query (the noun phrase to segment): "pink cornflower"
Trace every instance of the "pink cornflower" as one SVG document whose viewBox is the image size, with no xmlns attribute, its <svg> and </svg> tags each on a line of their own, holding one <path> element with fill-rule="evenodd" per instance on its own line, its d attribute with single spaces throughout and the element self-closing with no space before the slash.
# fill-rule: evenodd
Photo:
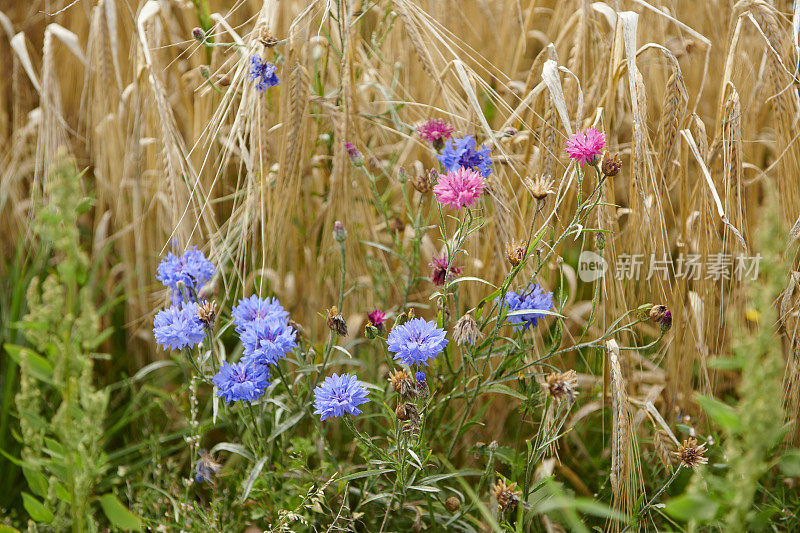
<svg viewBox="0 0 800 533">
<path fill-rule="evenodd" d="M 437 183 L 433 189 L 438 201 L 442 204 L 452 209 L 458 209 L 464 207 L 471 207 L 474 203 L 481 195 L 485 186 L 483 177 L 480 172 L 460 166 L 458 170 L 440 174 Z"/>
<path fill-rule="evenodd" d="M 579 163 L 583 163 L 595 165 L 599 160 L 603 150 L 606 145 L 606 134 L 591 127 L 588 127 L 585 133 L 577 132 L 571 136 L 567 142 L 566 152 L 568 153 L 569 157 Z"/>
<path fill-rule="evenodd" d="M 369 322 L 373 324 L 381 334 L 384 330 L 384 324 L 386 320 L 386 314 L 383 310 L 376 309 L 367 314 Z"/>
<path fill-rule="evenodd" d="M 420 137 L 431 144 L 435 149 L 440 150 L 444 146 L 444 142 L 451 137 L 454 132 L 454 128 L 449 123 L 443 119 L 435 119 L 431 118 L 418 126 L 417 131 Z"/>
<path fill-rule="evenodd" d="M 462 273 L 462 268 L 449 265 L 449 261 L 446 252 L 440 256 L 434 255 L 430 264 L 429 265 L 432 269 L 430 279 L 433 284 L 439 286 L 443 285 L 446 280 L 456 277 Z"/>
</svg>

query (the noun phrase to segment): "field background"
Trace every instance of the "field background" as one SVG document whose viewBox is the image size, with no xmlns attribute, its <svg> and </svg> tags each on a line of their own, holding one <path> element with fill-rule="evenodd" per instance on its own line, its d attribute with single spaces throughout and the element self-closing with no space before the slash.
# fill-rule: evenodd
<svg viewBox="0 0 800 533">
<path fill-rule="evenodd" d="M 213 296 L 225 303 L 258 290 L 276 295 L 311 339 L 326 336 L 324 312 L 338 301 L 338 249 L 330 230 L 339 219 L 348 230 L 348 278 L 356 282 L 343 311 L 352 332 L 342 345 L 358 354 L 367 313 L 376 306 L 399 314 L 406 304 L 423 316 L 435 314 L 431 285 L 423 280 L 406 293 L 398 274 L 403 266 L 374 244 L 392 245 L 387 221 L 373 206 L 369 181 L 349 161 L 342 142 L 352 141 L 363 153 L 387 206 L 403 219 L 400 171 L 418 176 L 436 164 L 433 151 L 415 135 L 414 126 L 428 117 L 445 117 L 463 134 L 473 134 L 492 145 L 495 169 L 489 184 L 485 228 L 468 240 L 469 257 L 459 260 L 465 274 L 499 284 L 509 271 L 504 243 L 525 238 L 537 208 L 523 178 L 544 175 L 554 178 L 556 191 L 534 223 L 562 230 L 575 208 L 575 184 L 563 149 L 568 133 L 593 125 L 608 133 L 609 150 L 622 156 L 624 170 L 601 189 L 605 202 L 592 222 L 614 234 L 605 239 L 605 256 L 612 264 L 625 255 L 756 254 L 761 248 L 758 231 L 765 219 L 776 216 L 789 244 L 800 232 L 800 169 L 798 8 L 791 1 L 645 0 L 594 2 L 577 0 L 209 1 L 207 11 L 188 0 L 160 1 L 0 1 L 0 146 L 0 247 L 5 281 L 3 342 L 15 341 L 13 322 L 24 316 L 24 304 L 13 297 L 12 259 L 34 239 L 29 224 L 36 204 L 46 193 L 47 169 L 65 157 L 73 158 L 94 204 L 81 220 L 89 253 L 98 258 L 97 290 L 117 300 L 102 322 L 117 331 L 102 347 L 111 357 L 94 363 L 103 382 L 131 375 L 166 356 L 154 344 L 151 319 L 168 300 L 153 272 L 165 251 L 196 244 L 222 269 L 213 284 Z M 629 511 L 639 490 L 660 486 L 647 476 L 656 455 L 642 406 L 650 401 L 670 425 L 686 424 L 710 435 L 695 393 L 734 401 L 740 373 L 708 361 L 731 356 L 732 337 L 760 323 L 746 290 L 760 290 L 762 281 L 661 279 L 617 280 L 608 272 L 598 295 L 576 276 L 577 254 L 599 246 L 593 238 L 562 242 L 556 259 L 538 275 L 541 284 L 554 287 L 562 272 L 567 283 L 563 347 L 580 337 L 595 302 L 595 337 L 625 311 L 646 303 L 664 303 L 672 311 L 673 327 L 654 351 L 625 351 L 621 363 L 633 420 L 631 454 L 624 471 Z M 582 397 L 566 424 L 585 428 L 563 438 L 558 474 L 570 487 L 588 496 L 604 492 L 608 472 L 581 472 L 587 441 L 624 438 L 610 425 L 609 366 L 575 351 L 556 362 L 560 368 L 579 368 Z M 781 394 L 787 421 L 796 418 L 800 404 L 796 250 L 783 243 L 778 260 L 787 275 L 770 289 L 776 317 L 768 326 L 786 365 Z M 260 96 L 248 81 L 248 54 L 275 39 L 281 85 Z M 519 402 L 502 397 L 490 402 L 483 427 L 474 427 L 464 442 L 502 440 Z M 423 238 L 419 276 L 427 276 L 427 259 L 442 247 L 435 227 Z M 475 303 L 487 293 L 481 283 L 463 283 L 459 298 Z M 4 404 L 15 394 L 16 366 L 5 360 Z M 14 416 L 3 409 L 3 446 L 12 451 Z M 206 27 L 209 47 L 191 37 L 196 26 Z M 798 428 L 792 425 L 784 441 L 798 442 Z M 408 220 L 399 238 L 413 238 Z M 644 334 L 657 336 L 657 327 L 644 326 Z M 405 185 L 415 203 L 422 195 Z"/>
</svg>

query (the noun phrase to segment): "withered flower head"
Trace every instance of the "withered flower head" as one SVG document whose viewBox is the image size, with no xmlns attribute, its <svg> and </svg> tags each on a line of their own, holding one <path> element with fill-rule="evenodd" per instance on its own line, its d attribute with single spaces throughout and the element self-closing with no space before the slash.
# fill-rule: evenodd
<svg viewBox="0 0 800 533">
<path fill-rule="evenodd" d="M 335 306 L 328 310 L 327 321 L 327 325 L 330 330 L 343 337 L 348 335 L 347 324 L 343 317 L 338 311 L 337 307 Z"/>
<path fill-rule="evenodd" d="M 553 185 L 554 183 L 552 179 L 539 175 L 538 175 L 532 180 L 526 177 L 525 182 L 531 192 L 532 196 L 539 201 L 544 201 L 549 194 L 554 194 Z"/>
<path fill-rule="evenodd" d="M 449 512 L 456 512 L 460 507 L 460 500 L 454 496 L 450 496 L 445 501 L 445 506 Z"/>
<path fill-rule="evenodd" d="M 605 151 L 602 161 L 601 168 L 603 174 L 608 177 L 612 177 L 617 175 L 620 171 L 622 166 L 622 162 L 620 158 L 617 154 L 612 155 Z"/>
<path fill-rule="evenodd" d="M 516 506 L 520 499 L 521 491 L 515 490 L 517 485 L 515 482 L 507 484 L 502 480 L 498 480 L 493 487 L 491 492 L 498 504 L 498 514 L 502 515 L 509 511 L 513 510 Z"/>
<path fill-rule="evenodd" d="M 393 233 L 399 233 L 403 232 L 405 228 L 405 224 L 400 217 L 396 216 L 389 220 L 388 225 L 388 229 Z"/>
<path fill-rule="evenodd" d="M 554 373 L 547 376 L 545 386 L 547 393 L 553 398 L 559 401 L 566 400 L 570 406 L 578 395 L 577 388 L 577 375 L 575 370 L 569 370 L 562 373 Z"/>
<path fill-rule="evenodd" d="M 200 456 L 196 463 L 194 472 L 195 476 L 195 481 L 199 483 L 204 481 L 214 485 L 214 479 L 221 469 L 221 465 L 204 449 L 200 449 L 198 452 Z"/>
<path fill-rule="evenodd" d="M 264 47 L 271 48 L 275 46 L 280 42 L 274 37 L 266 26 L 263 26 L 258 29 L 258 40 Z"/>
<path fill-rule="evenodd" d="M 419 412 L 415 404 L 406 402 L 407 403 L 401 403 L 396 409 L 396 418 L 401 421 L 409 421 L 415 424 L 419 423 L 420 419 Z"/>
<path fill-rule="evenodd" d="M 683 466 L 695 469 L 700 465 L 708 463 L 708 459 L 702 455 L 706 452 L 705 444 L 698 445 L 696 438 L 690 438 L 682 443 L 682 444 L 678 446 L 678 450 L 671 453 L 678 458 Z"/>
<path fill-rule="evenodd" d="M 432 169 L 429 172 L 429 174 L 418 175 L 411 178 L 410 181 L 413 187 L 422 194 L 425 195 L 432 190 L 431 183 L 436 181 L 438 175 L 436 171 Z"/>
<path fill-rule="evenodd" d="M 197 316 L 204 327 L 210 330 L 214 329 L 217 312 L 216 302 L 212 300 L 206 300 L 197 306 Z"/>
<path fill-rule="evenodd" d="M 296 332 L 297 336 L 303 337 L 306 334 L 304 328 L 300 324 L 295 321 L 291 319 L 288 320 L 288 325 Z"/>
<path fill-rule="evenodd" d="M 506 248 L 506 257 L 510 264 L 514 267 L 518 266 L 524 258 L 525 252 L 525 244 L 517 241 L 513 241 L 509 243 L 507 242 L 505 246 Z"/>
<path fill-rule="evenodd" d="M 650 319 L 658 324 L 662 331 L 666 332 L 671 328 L 672 322 L 672 315 L 670 310 L 664 305 L 655 305 L 650 309 L 649 314 Z"/>
<path fill-rule="evenodd" d="M 417 395 L 416 385 L 410 373 L 403 369 L 399 369 L 391 372 L 388 380 L 396 392 L 405 399 L 410 399 Z"/>
<path fill-rule="evenodd" d="M 460 318 L 456 323 L 453 330 L 453 340 L 459 345 L 467 344 L 470 345 L 474 345 L 478 339 L 480 339 L 482 335 L 475 320 L 471 314 L 467 313 Z"/>
</svg>

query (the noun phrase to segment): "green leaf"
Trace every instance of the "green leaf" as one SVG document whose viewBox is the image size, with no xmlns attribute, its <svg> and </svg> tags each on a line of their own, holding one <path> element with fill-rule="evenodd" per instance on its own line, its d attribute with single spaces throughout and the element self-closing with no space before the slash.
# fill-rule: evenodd
<svg viewBox="0 0 800 533">
<path fill-rule="evenodd" d="M 723 402 L 713 397 L 700 394 L 696 394 L 695 399 L 708 416 L 723 429 L 730 432 L 738 432 L 741 427 L 741 422 L 739 416 L 734 409 Z"/>
<path fill-rule="evenodd" d="M 51 511 L 35 498 L 26 492 L 22 492 L 23 504 L 26 510 L 34 521 L 42 523 L 49 523 L 53 521 L 55 517 Z"/>
<path fill-rule="evenodd" d="M 390 468 L 385 468 L 383 469 L 372 469 L 358 472 L 339 478 L 340 482 L 344 481 L 348 481 L 362 478 L 367 477 L 371 477 L 378 476 L 382 474 L 395 471 Z"/>
<path fill-rule="evenodd" d="M 5 343 L 4 348 L 9 355 L 17 364 L 21 364 L 23 358 L 28 362 L 30 370 L 32 376 L 42 381 L 50 383 L 53 375 L 53 368 L 49 361 L 43 357 L 29 349 L 19 346 Z"/>
<path fill-rule="evenodd" d="M 743 368 L 744 358 L 737 356 L 732 357 L 715 357 L 709 360 L 708 364 L 709 368 L 712 368 L 720 370 L 739 370 Z"/>
<path fill-rule="evenodd" d="M 687 521 L 694 519 L 702 522 L 713 520 L 720 505 L 705 495 L 688 495 L 686 494 L 669 500 L 665 507 L 665 512 L 672 517 L 678 520 Z"/>
<path fill-rule="evenodd" d="M 21 533 L 16 529 L 10 526 L 0 524 L 0 533 Z"/>
<path fill-rule="evenodd" d="M 528 398 L 526 396 L 516 391 L 505 385 L 499 384 L 494 384 L 486 389 L 486 392 L 493 392 L 507 395 L 520 400 L 525 400 Z"/>
<path fill-rule="evenodd" d="M 800 477 L 800 449 L 792 449 L 785 452 L 779 460 L 780 467 L 783 473 L 791 477 Z"/>
<path fill-rule="evenodd" d="M 100 504 L 106 516 L 113 525 L 124 530 L 141 531 L 142 527 L 140 519 L 134 514 L 112 493 L 104 494 L 100 499 Z"/>
<path fill-rule="evenodd" d="M 243 503 L 246 501 L 248 497 L 253 485 L 258 477 L 266 462 L 267 458 L 266 456 L 260 459 L 257 463 L 253 465 L 243 485 L 243 492 L 239 502 Z"/>
<path fill-rule="evenodd" d="M 27 467 L 23 467 L 22 469 L 24 477 L 26 478 L 28 485 L 31 490 L 35 495 L 45 498 L 47 494 L 48 486 L 45 476 L 39 472 L 31 469 Z"/>
</svg>

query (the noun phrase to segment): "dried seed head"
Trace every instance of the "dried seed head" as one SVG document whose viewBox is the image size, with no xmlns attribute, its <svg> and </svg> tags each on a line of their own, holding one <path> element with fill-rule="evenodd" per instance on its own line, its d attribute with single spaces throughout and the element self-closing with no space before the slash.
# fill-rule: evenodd
<svg viewBox="0 0 800 533">
<path fill-rule="evenodd" d="M 525 182 L 534 198 L 535 198 L 539 201 L 544 201 L 549 194 L 554 194 L 553 185 L 553 180 L 543 176 L 539 175 L 534 179 L 526 178 Z"/>
<path fill-rule="evenodd" d="M 450 496 L 445 501 L 445 506 L 449 512 L 456 512 L 460 507 L 460 500 L 454 496 Z"/>
<path fill-rule="evenodd" d="M 506 257 L 509 263 L 514 267 L 518 266 L 524 258 L 525 252 L 525 244 L 517 241 L 513 241 L 506 244 Z"/>
<path fill-rule="evenodd" d="M 602 173 L 607 177 L 612 177 L 617 175 L 620 171 L 622 166 L 622 162 L 620 158 L 617 154 L 612 155 L 607 152 L 604 154 L 601 166 Z"/>
<path fill-rule="evenodd" d="M 388 380 L 392 386 L 392 387 L 399 395 L 405 399 L 411 399 L 417 395 L 416 385 L 410 373 L 403 369 L 399 369 L 392 372 L 390 375 Z"/>
<path fill-rule="evenodd" d="M 330 330 L 343 337 L 348 335 L 347 324 L 343 317 L 338 311 L 337 307 L 335 306 L 328 310 L 327 321 L 327 325 Z"/>
<path fill-rule="evenodd" d="M 197 307 L 197 316 L 201 323 L 209 330 L 213 330 L 214 328 L 217 312 L 216 302 L 212 300 L 205 300 Z"/>
<path fill-rule="evenodd" d="M 548 394 L 553 398 L 559 401 L 566 400 L 570 406 L 578 395 L 577 388 L 577 373 L 573 370 L 569 370 L 563 373 L 554 373 L 547 376 L 545 386 Z"/>
<path fill-rule="evenodd" d="M 649 314 L 650 319 L 658 324 L 662 331 L 666 332 L 671 328 L 672 322 L 672 315 L 670 310 L 664 305 L 655 305 L 650 309 Z"/>
<path fill-rule="evenodd" d="M 431 169 L 427 175 L 418 175 L 410 179 L 413 187 L 422 194 L 424 195 L 431 191 L 431 183 L 436 181 L 438 174 L 435 170 Z"/>
<path fill-rule="evenodd" d="M 200 456 L 196 463 L 194 472 L 195 476 L 195 481 L 199 483 L 204 481 L 213 485 L 215 476 L 218 474 L 221 469 L 221 464 L 215 461 L 214 457 L 209 454 L 206 450 L 200 449 L 198 452 Z"/>
<path fill-rule="evenodd" d="M 514 509 L 519 501 L 520 499 L 521 492 L 516 489 L 516 483 L 511 483 L 507 485 L 503 480 L 498 480 L 493 487 L 491 492 L 498 504 L 498 514 L 502 515 Z"/>
<path fill-rule="evenodd" d="M 483 337 L 474 318 L 468 313 L 460 318 L 456 323 L 453 330 L 453 338 L 457 345 L 462 345 L 466 344 L 470 345 L 474 345 L 479 338 Z"/>
<path fill-rule="evenodd" d="M 263 46 L 267 48 L 271 48 L 275 46 L 280 42 L 274 37 L 266 26 L 262 26 L 258 31 L 258 35 L 257 39 Z"/>
<path fill-rule="evenodd" d="M 295 321 L 291 319 L 288 321 L 288 325 L 296 332 L 297 336 L 303 337 L 306 334 L 304 328 L 300 324 Z"/>
<path fill-rule="evenodd" d="M 698 445 L 696 438 L 690 438 L 679 445 L 677 452 L 672 452 L 680 461 L 683 466 L 695 469 L 700 465 L 708 463 L 708 459 L 702 455 L 706 452 L 705 444 Z"/>
</svg>

